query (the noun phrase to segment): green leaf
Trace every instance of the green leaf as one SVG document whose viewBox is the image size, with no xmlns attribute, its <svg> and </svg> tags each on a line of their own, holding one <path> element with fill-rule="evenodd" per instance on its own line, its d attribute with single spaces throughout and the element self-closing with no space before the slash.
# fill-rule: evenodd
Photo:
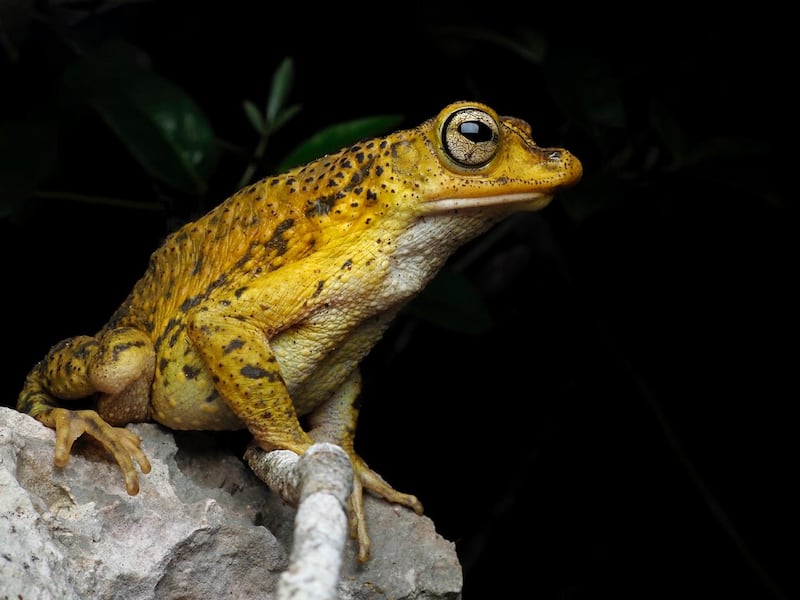
<svg viewBox="0 0 800 600">
<path fill-rule="evenodd" d="M 296 147 L 280 163 L 277 171 L 282 171 L 297 165 L 303 164 L 327 154 L 338 150 L 360 140 L 382 134 L 392 130 L 402 122 L 404 116 L 389 114 L 362 118 L 332 125 L 321 130 Z"/>
<path fill-rule="evenodd" d="M 253 127 L 260 135 L 264 135 L 266 132 L 266 124 L 263 116 L 255 104 L 249 100 L 243 100 L 243 109 L 248 119 Z"/>
<path fill-rule="evenodd" d="M 491 317 L 477 290 L 465 276 L 448 269 L 443 269 L 407 307 L 409 313 L 451 331 L 470 334 L 483 333 L 491 327 Z"/>
<path fill-rule="evenodd" d="M 98 58 L 90 57 L 75 62 L 66 69 L 63 78 L 64 90 L 76 101 L 87 105 L 94 109 L 140 164 L 151 176 L 180 191 L 192 194 L 205 193 L 208 179 L 216 166 L 217 148 L 212 128 L 202 111 L 186 93 L 174 84 L 145 68 L 127 61 L 117 61 L 109 57 Z"/>
<path fill-rule="evenodd" d="M 31 198 L 39 188 L 54 172 L 58 157 L 58 133 L 54 123 L 42 121 L 23 121 L 0 124 L 0 217 L 6 217 L 14 215 L 25 201 Z"/>
<path fill-rule="evenodd" d="M 274 123 L 279 112 L 285 103 L 293 84 L 294 72 L 293 60 L 287 56 L 281 63 L 276 70 L 273 75 L 266 111 L 266 122 L 271 125 Z"/>
</svg>

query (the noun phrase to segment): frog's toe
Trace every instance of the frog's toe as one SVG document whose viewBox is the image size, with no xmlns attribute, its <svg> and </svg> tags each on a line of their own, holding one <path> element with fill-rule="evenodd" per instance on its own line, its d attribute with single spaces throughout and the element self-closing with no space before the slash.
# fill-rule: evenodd
<svg viewBox="0 0 800 600">
<path fill-rule="evenodd" d="M 364 465 L 363 468 L 357 469 L 357 473 L 364 488 L 392 503 L 400 504 L 409 508 L 418 514 L 423 514 L 424 510 L 420 501 L 413 495 L 399 492 L 393 488 L 379 475 Z"/>
<path fill-rule="evenodd" d="M 150 463 L 140 446 L 141 440 L 136 434 L 124 428 L 111 426 L 103 420 L 98 413 L 92 410 L 74 411 L 55 407 L 49 416 L 56 433 L 55 458 L 55 465 L 61 467 L 66 465 L 73 445 L 76 439 L 85 433 L 96 439 L 113 456 L 123 473 L 126 485 L 126 490 L 129 495 L 136 495 L 139 490 L 138 476 L 133 460 L 138 464 L 142 473 L 149 473 L 151 469 Z"/>
<path fill-rule="evenodd" d="M 358 559 L 361 563 L 365 563 L 369 560 L 371 544 L 366 525 L 366 519 L 363 504 L 363 489 L 359 478 L 357 476 L 354 480 L 354 485 L 349 502 L 349 511 L 350 537 L 356 540 L 358 545 Z"/>
<path fill-rule="evenodd" d="M 351 456 L 355 473 L 353 489 L 349 500 L 350 526 L 350 536 L 358 541 L 358 560 L 363 563 L 368 561 L 370 552 L 371 544 L 367 529 L 363 501 L 363 489 L 368 490 L 372 493 L 383 498 L 389 502 L 398 504 L 408 507 L 418 514 L 423 514 L 423 507 L 421 503 L 415 496 L 399 492 L 393 488 L 379 475 L 373 471 L 357 456 Z"/>
</svg>

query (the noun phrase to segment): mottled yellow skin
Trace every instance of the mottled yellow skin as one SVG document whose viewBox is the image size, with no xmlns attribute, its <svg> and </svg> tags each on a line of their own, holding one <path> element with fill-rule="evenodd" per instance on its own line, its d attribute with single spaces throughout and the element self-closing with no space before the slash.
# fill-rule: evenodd
<svg viewBox="0 0 800 600">
<path fill-rule="evenodd" d="M 491 108 L 476 102 L 459 102 L 419 126 L 358 144 L 241 190 L 206 215 L 174 232 L 152 256 L 148 270 L 106 325 L 93 336 L 73 337 L 58 344 L 29 373 L 17 406 L 57 431 L 55 464 L 65 465 L 74 440 L 85 432 L 109 449 L 124 473 L 128 494 L 137 494 L 139 486 L 134 460 L 144 474 L 151 470 L 137 436 L 122 426 L 130 422 L 153 420 L 173 429 L 212 430 L 248 428 L 258 446 L 304 452 L 317 440 L 338 443 L 350 454 L 356 474 L 350 509 L 363 561 L 370 551 L 362 507 L 362 488 L 421 513 L 419 500 L 391 488 L 353 452 L 357 411 L 354 404 L 360 390 L 359 362 L 375 344 L 399 309 L 426 285 L 453 251 L 507 214 L 544 207 L 557 189 L 574 184 L 581 176 L 581 163 L 565 150 L 538 148 L 530 137 L 530 126 L 518 119 L 498 116 Z M 68 400 L 92 396 L 95 410 L 68 410 Z M 310 429 L 305 432 L 297 418 L 308 413 Z"/>
</svg>

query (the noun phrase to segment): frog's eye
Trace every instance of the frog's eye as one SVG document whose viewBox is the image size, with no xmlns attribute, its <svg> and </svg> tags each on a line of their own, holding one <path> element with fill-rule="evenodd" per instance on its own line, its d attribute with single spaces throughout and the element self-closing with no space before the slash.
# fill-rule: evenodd
<svg viewBox="0 0 800 600">
<path fill-rule="evenodd" d="M 467 167 L 480 167 L 489 162 L 495 155 L 499 145 L 499 125 L 491 115 L 477 108 L 463 108 L 452 113 L 444 122 L 441 133 L 443 146 L 449 157 L 459 165 Z"/>
</svg>

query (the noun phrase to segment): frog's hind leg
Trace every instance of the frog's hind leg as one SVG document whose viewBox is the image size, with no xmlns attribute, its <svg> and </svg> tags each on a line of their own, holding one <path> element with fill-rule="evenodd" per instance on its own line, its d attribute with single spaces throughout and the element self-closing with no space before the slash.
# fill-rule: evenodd
<svg viewBox="0 0 800 600">
<path fill-rule="evenodd" d="M 363 488 L 391 502 L 411 508 L 418 514 L 422 514 L 423 510 L 422 504 L 415 496 L 399 492 L 390 486 L 382 477 L 372 470 L 367 465 L 354 451 L 354 440 L 358 411 L 355 404 L 361 388 L 360 372 L 356 369 L 330 399 L 316 409 L 309 415 L 310 435 L 316 442 L 328 442 L 336 444 L 343 448 L 350 458 L 354 472 L 354 487 L 350 498 L 351 526 L 351 536 L 357 539 L 359 548 L 358 557 L 361 562 L 365 562 L 369 559 L 370 541 L 366 526 L 363 504 Z"/>
<path fill-rule="evenodd" d="M 138 476 L 133 463 L 135 459 L 143 473 L 150 472 L 150 464 L 140 447 L 140 438 L 123 427 L 113 427 L 129 422 L 146 420 L 149 413 L 149 387 L 154 371 L 154 350 L 150 341 L 143 332 L 132 328 L 120 328 L 107 331 L 99 337 L 79 336 L 62 341 L 51 349 L 47 356 L 32 369 L 18 398 L 17 409 L 30 415 L 56 431 L 55 464 L 60 467 L 67 463 L 72 446 L 76 439 L 85 433 L 96 439 L 111 453 L 123 472 L 128 493 L 134 496 L 138 491 Z M 99 392 L 97 410 L 70 410 L 62 407 L 63 402 L 90 396 Z"/>
</svg>

